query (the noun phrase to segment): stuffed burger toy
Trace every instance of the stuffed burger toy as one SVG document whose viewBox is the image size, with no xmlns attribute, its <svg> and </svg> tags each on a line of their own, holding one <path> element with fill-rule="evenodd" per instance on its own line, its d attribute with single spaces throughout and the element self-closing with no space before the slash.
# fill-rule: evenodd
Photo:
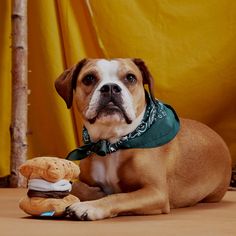
<svg viewBox="0 0 236 236">
<path fill-rule="evenodd" d="M 23 176 L 27 178 L 28 184 L 28 190 L 27 195 L 21 199 L 19 203 L 19 207 L 25 212 L 30 215 L 40 217 L 63 216 L 66 208 L 68 206 L 79 200 L 79 199 L 70 193 L 72 186 L 70 181 L 78 177 L 80 170 L 78 166 L 74 162 L 63 159 L 54 157 L 39 157 L 26 161 L 20 168 L 20 172 Z"/>
</svg>

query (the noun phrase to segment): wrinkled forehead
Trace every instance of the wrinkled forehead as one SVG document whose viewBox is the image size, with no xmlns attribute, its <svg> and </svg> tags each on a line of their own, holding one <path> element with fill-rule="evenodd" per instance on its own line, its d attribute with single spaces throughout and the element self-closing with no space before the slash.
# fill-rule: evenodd
<svg viewBox="0 0 236 236">
<path fill-rule="evenodd" d="M 112 76 L 121 74 L 126 73 L 140 73 L 139 69 L 138 68 L 131 59 L 123 59 L 117 58 L 119 59 L 113 59 L 109 60 L 103 59 L 87 59 L 87 60 L 81 71 L 81 74 L 90 73 L 94 73 L 92 72 L 99 73 L 100 76 Z"/>
</svg>

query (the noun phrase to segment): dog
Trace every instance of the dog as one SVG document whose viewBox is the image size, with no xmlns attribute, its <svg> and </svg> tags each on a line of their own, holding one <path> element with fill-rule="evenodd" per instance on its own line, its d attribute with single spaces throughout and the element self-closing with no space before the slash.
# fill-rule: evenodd
<svg viewBox="0 0 236 236">
<path fill-rule="evenodd" d="M 81 189 L 77 186 L 77 194 L 83 201 L 75 203 L 67 208 L 66 213 L 80 220 L 98 220 L 123 215 L 144 215 L 169 213 L 171 208 L 189 207 L 201 202 L 219 202 L 226 192 L 229 185 L 231 173 L 231 158 L 228 148 L 220 136 L 206 125 L 193 120 L 178 118 L 174 111 L 169 106 L 168 111 L 172 112 L 174 122 L 179 123 L 179 127 L 173 137 L 162 145 L 150 146 L 150 139 L 147 134 L 142 142 L 149 147 L 136 146 L 129 148 L 122 148 L 98 155 L 94 148 L 88 145 L 84 147 L 88 156 L 80 161 L 81 172 L 80 177 Z M 154 96 L 153 87 L 154 80 L 143 60 L 139 59 L 118 59 L 109 60 L 103 59 L 84 59 L 69 69 L 63 72 L 55 82 L 56 90 L 66 103 L 69 109 L 72 105 L 73 99 L 81 116 L 87 135 L 92 143 L 96 144 L 102 140 L 110 145 L 122 143 L 124 138 L 135 132 L 144 118 L 147 111 L 148 96 L 151 103 L 161 105 Z M 82 187 L 88 186 L 87 191 Z M 146 92 L 145 87 L 150 91 Z"/>
</svg>

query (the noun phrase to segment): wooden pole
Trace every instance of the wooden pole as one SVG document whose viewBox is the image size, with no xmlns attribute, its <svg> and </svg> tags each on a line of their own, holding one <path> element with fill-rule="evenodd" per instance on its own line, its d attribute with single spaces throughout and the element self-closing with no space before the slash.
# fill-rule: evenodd
<svg viewBox="0 0 236 236">
<path fill-rule="evenodd" d="M 27 56 L 28 58 L 27 35 L 27 0 L 13 0 L 12 21 L 12 116 L 10 129 L 11 139 L 11 164 L 10 187 L 19 187 L 23 186 L 23 177 L 19 173 L 19 166 L 26 161 L 27 157 L 27 133 L 28 91 L 28 84 L 27 80 L 28 68 Z"/>
</svg>

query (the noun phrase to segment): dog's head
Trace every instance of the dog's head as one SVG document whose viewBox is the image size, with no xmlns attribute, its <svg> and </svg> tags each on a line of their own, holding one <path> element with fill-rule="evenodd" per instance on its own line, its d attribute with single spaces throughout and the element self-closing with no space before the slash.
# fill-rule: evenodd
<svg viewBox="0 0 236 236">
<path fill-rule="evenodd" d="M 104 124 L 124 124 L 129 125 L 142 113 L 145 107 L 145 98 L 144 85 L 147 84 L 152 97 L 153 95 L 153 80 L 144 62 L 140 59 L 114 59 L 110 60 L 100 59 L 84 59 L 60 75 L 55 84 L 56 89 L 59 94 L 65 101 L 69 109 L 72 106 L 73 96 L 75 100 L 79 111 L 82 115 L 83 121 L 89 125 Z"/>
</svg>

